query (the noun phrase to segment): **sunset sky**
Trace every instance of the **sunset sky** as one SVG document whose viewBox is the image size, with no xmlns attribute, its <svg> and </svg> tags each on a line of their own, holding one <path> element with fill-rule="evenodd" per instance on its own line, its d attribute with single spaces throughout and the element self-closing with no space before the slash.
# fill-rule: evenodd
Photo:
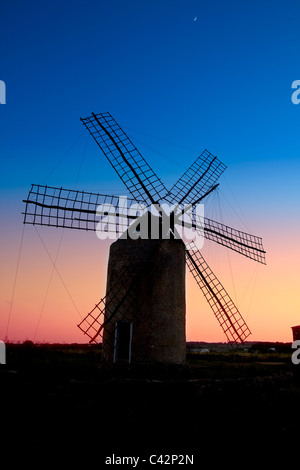
<svg viewBox="0 0 300 470">
<path fill-rule="evenodd" d="M 1 211 L 0 242 L 0 339 L 15 341 L 33 340 L 39 342 L 87 342 L 77 325 L 105 294 L 109 242 L 99 240 L 94 233 L 23 225 L 23 203 L 32 183 L 126 196 L 126 189 L 80 121 L 80 117 L 108 111 L 124 129 L 165 184 L 170 187 L 206 147 L 228 167 L 220 179 L 220 188 L 208 197 L 205 206 L 205 216 L 262 237 L 267 256 L 267 265 L 262 265 L 206 240 L 203 250 L 205 258 L 232 298 L 250 327 L 252 341 L 292 341 L 291 326 L 300 324 L 300 184 L 300 105 L 292 102 L 292 83 L 300 78 L 300 5 L 299 0 L 214 0 L 207 2 L 197 0 L 25 1 L 12 0 L 1 5 L 1 46 L 0 79 L 6 83 L 6 105 L 0 105 Z M 225 337 L 198 287 L 187 270 L 186 278 L 187 340 L 202 341 L 226 341 Z"/>
</svg>

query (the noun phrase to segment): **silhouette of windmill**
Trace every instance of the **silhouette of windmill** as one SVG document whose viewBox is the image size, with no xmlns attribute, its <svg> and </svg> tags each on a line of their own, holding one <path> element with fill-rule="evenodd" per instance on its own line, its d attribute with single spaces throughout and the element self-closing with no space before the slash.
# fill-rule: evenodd
<svg viewBox="0 0 300 470">
<path fill-rule="evenodd" d="M 154 172 L 129 138 L 109 113 L 93 114 L 81 120 L 133 197 L 127 201 L 136 208 L 147 207 L 141 215 L 137 209 L 135 214 L 121 211 L 119 197 L 33 184 L 26 200 L 24 223 L 94 231 L 100 221 L 114 214 L 120 234 L 119 240 L 111 245 L 106 294 L 78 326 L 90 338 L 90 342 L 101 342 L 105 359 L 116 362 L 130 362 L 132 358 L 131 349 L 135 347 L 137 360 L 149 360 L 150 348 L 153 360 L 168 362 L 181 362 L 185 356 L 185 261 L 230 343 L 243 343 L 251 333 L 241 314 L 223 286 L 211 270 L 194 242 L 185 245 L 176 228 L 176 223 L 183 214 L 182 205 L 189 205 L 190 226 L 207 239 L 222 245 L 256 261 L 265 264 L 265 254 L 261 238 L 235 229 L 205 217 L 200 218 L 194 208 L 219 186 L 217 181 L 226 167 L 218 158 L 205 149 L 169 191 Z M 159 235 L 154 239 L 141 239 L 140 228 L 145 216 L 151 225 L 151 206 L 158 207 Z M 162 220 L 165 215 L 160 209 L 163 203 L 176 206 L 168 216 L 169 224 L 165 232 Z M 136 235 L 134 240 L 127 237 L 129 230 Z M 133 333 L 133 321 L 136 326 Z"/>
</svg>

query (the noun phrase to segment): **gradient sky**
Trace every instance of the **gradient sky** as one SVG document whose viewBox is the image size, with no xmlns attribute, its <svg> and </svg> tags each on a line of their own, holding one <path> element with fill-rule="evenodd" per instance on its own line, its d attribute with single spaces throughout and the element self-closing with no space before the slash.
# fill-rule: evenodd
<svg viewBox="0 0 300 470">
<path fill-rule="evenodd" d="M 251 340 L 292 341 L 291 326 L 300 324 L 300 253 L 299 242 L 300 106 L 292 103 L 292 82 L 300 79 L 300 5 L 299 0 L 203 1 L 197 0 L 25 1 L 12 0 L 1 5 L 0 42 L 1 46 L 0 79 L 6 82 L 6 105 L 0 105 L 1 209 L 1 248 L 0 337 L 16 341 L 85 342 L 85 338 L 76 325 L 105 293 L 105 280 L 109 243 L 99 241 L 95 234 L 42 227 L 22 226 L 23 201 L 32 182 L 120 195 L 126 194 L 123 185 L 80 122 L 80 118 L 95 113 L 109 111 L 134 141 L 150 164 L 167 185 L 173 184 L 205 147 L 229 167 L 220 179 L 220 189 L 209 197 L 205 206 L 206 215 L 235 227 L 262 236 L 267 254 L 267 265 L 263 266 L 209 242 L 205 243 L 204 252 L 206 259 L 240 309 L 252 332 Z M 224 341 L 225 337 L 193 279 L 187 274 L 187 340 Z M 46 249 L 57 265 L 54 271 Z"/>
</svg>

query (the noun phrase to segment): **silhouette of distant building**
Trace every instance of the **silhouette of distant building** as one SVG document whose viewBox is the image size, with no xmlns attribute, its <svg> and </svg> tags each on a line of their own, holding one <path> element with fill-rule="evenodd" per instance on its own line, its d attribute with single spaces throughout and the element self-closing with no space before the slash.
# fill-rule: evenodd
<svg viewBox="0 0 300 470">
<path fill-rule="evenodd" d="M 293 326 L 292 329 L 293 334 L 293 338 L 294 342 L 296 340 L 300 340 L 300 325 L 296 326 Z"/>
</svg>

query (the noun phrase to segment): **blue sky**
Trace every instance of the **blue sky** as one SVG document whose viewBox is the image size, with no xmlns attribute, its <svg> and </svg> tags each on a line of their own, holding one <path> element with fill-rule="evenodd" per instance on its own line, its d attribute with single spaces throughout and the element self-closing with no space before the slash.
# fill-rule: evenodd
<svg viewBox="0 0 300 470">
<path fill-rule="evenodd" d="M 7 105 L 0 108 L 1 130 L 1 152 L 3 156 L 2 187 L 23 186 L 26 182 L 46 177 L 55 164 L 83 130 L 79 117 L 95 112 L 110 111 L 122 125 L 192 149 L 189 155 L 181 147 L 168 149 L 162 143 L 150 141 L 149 137 L 131 133 L 156 149 L 166 153 L 183 168 L 205 147 L 222 157 L 228 166 L 244 161 L 262 163 L 272 166 L 271 162 L 288 161 L 296 165 L 299 154 L 299 108 L 291 103 L 291 83 L 299 76 L 299 52 L 300 34 L 299 23 L 300 5 L 298 1 L 210 1 L 118 1 L 30 2 L 11 1 L 2 6 L 1 43 L 1 78 L 7 85 Z M 151 162 L 158 172 L 166 173 L 171 179 L 170 168 L 176 178 L 182 172 L 164 162 L 164 168 L 159 169 L 161 156 L 149 155 Z M 76 161 L 71 162 L 56 175 L 55 183 L 68 183 Z M 98 150 L 90 144 L 90 152 Z M 90 177 L 92 182 L 95 176 L 92 171 Z"/>
<path fill-rule="evenodd" d="M 300 79 L 299 47 L 300 43 L 300 4 L 298 0 L 206 1 L 180 0 L 42 1 L 11 1 L 1 4 L 1 47 L 0 80 L 6 81 L 7 105 L 0 105 L 1 204 L 1 238 L 3 251 L 12 250 L 11 266 L 15 266 L 18 235 L 22 225 L 22 200 L 32 183 L 38 183 L 120 194 L 125 193 L 121 183 L 81 124 L 80 118 L 95 113 L 109 111 L 134 140 L 152 167 L 167 184 L 171 185 L 206 147 L 228 166 L 219 192 L 239 206 L 257 235 L 268 236 L 274 230 L 274 245 L 288 244 L 288 235 L 299 233 L 300 104 L 295 106 L 291 100 L 293 80 Z"/>
</svg>

